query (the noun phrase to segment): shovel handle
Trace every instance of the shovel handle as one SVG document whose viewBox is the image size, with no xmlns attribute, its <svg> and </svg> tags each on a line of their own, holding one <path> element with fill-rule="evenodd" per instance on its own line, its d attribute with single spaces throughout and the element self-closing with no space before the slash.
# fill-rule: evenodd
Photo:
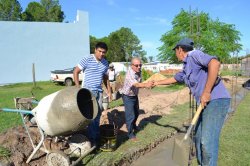
<svg viewBox="0 0 250 166">
<path fill-rule="evenodd" d="M 203 110 L 203 106 L 200 104 L 192 120 L 191 125 L 195 125 L 199 117 L 202 110 Z"/>
<path fill-rule="evenodd" d="M 192 120 L 191 124 L 188 129 L 187 132 L 184 137 L 184 140 L 186 140 L 190 134 L 193 127 L 196 123 L 203 108 L 204 107 L 200 104 Z"/>
</svg>

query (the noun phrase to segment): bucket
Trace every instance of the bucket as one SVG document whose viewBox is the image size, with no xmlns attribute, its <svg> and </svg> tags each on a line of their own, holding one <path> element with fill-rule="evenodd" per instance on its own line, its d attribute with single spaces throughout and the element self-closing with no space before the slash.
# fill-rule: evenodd
<svg viewBox="0 0 250 166">
<path fill-rule="evenodd" d="M 109 151 L 114 151 L 116 149 L 117 143 L 116 145 L 117 141 L 117 135 L 118 129 L 115 125 L 109 124 L 105 124 L 100 126 L 100 133 L 101 139 L 100 146 L 101 144 L 100 148 L 102 151 L 111 152 Z"/>
<path fill-rule="evenodd" d="M 39 127 L 47 134 L 51 136 L 68 135 L 86 128 L 89 123 L 95 118 L 98 112 L 98 108 L 96 99 L 89 90 L 84 88 L 80 89 L 76 87 L 68 87 L 66 88 L 51 94 L 41 99 L 37 106 L 31 111 L 34 113 L 36 121 Z"/>
</svg>

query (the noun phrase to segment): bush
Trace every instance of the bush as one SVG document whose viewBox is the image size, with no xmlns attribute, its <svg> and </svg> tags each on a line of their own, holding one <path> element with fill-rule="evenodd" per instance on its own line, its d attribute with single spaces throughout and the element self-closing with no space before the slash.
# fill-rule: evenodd
<svg viewBox="0 0 250 166">
<path fill-rule="evenodd" d="M 152 71 L 147 70 L 143 69 L 142 70 L 142 80 L 144 81 L 148 79 L 149 77 L 153 75 Z"/>
</svg>

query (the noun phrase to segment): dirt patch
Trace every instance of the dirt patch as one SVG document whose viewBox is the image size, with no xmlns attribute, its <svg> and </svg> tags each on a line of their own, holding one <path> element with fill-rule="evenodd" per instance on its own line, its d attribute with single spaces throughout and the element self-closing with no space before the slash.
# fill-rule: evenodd
<svg viewBox="0 0 250 166">
<path fill-rule="evenodd" d="M 159 118 L 162 116 L 170 113 L 174 105 L 182 104 L 188 101 L 189 99 L 189 89 L 187 88 L 183 88 L 185 89 L 179 91 L 173 92 L 153 92 L 152 90 L 148 89 L 140 89 L 139 98 L 139 104 L 140 110 L 139 112 L 140 114 L 136 123 L 137 123 L 138 126 L 143 126 L 146 121 L 155 121 L 155 118 Z M 115 123 L 120 129 L 122 131 L 127 132 L 125 121 L 124 106 L 120 106 L 113 109 L 110 109 L 103 111 L 100 124 L 104 124 Z"/>
</svg>

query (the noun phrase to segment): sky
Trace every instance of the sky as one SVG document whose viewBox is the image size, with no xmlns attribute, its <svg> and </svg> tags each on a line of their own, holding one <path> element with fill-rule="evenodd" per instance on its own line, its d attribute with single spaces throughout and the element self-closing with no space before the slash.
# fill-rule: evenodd
<svg viewBox="0 0 250 166">
<path fill-rule="evenodd" d="M 209 14 L 209 15 L 213 20 L 218 18 L 220 22 L 223 22 L 227 24 L 234 24 L 237 30 L 242 34 L 240 43 L 243 45 L 243 49 L 239 54 L 239 56 L 246 55 L 250 49 L 250 29 L 249 31 L 250 23 L 247 18 L 249 15 L 248 11 L 250 6 L 250 0 L 237 0 L 239 1 L 231 0 L 176 0 L 172 1 L 162 0 L 147 1 L 143 0 L 59 0 L 59 2 L 66 17 L 65 17 L 64 22 L 75 22 L 77 10 L 87 11 L 89 15 L 89 30 L 90 35 L 100 38 L 107 36 L 111 33 L 118 30 L 122 27 L 130 28 L 140 41 L 143 48 L 147 53 L 147 56 L 151 56 L 155 57 L 159 52 L 157 48 L 163 44 L 160 40 L 161 36 L 172 28 L 171 22 L 175 16 L 179 14 L 182 9 L 189 12 L 189 9 L 201 11 Z M 40 0 L 18 0 L 20 3 L 24 11 L 28 4 L 35 1 L 40 2 Z"/>
</svg>

